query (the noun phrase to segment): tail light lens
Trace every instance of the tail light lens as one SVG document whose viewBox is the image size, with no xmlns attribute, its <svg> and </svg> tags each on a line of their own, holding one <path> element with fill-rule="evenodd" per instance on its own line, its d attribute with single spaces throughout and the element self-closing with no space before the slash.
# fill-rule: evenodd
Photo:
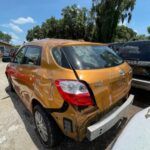
<svg viewBox="0 0 150 150">
<path fill-rule="evenodd" d="M 55 83 L 59 92 L 65 101 L 66 101 L 74 105 L 79 106 L 86 106 L 93 105 L 93 103 L 89 92 L 85 84 L 79 81 L 71 80 L 56 80 Z"/>
</svg>

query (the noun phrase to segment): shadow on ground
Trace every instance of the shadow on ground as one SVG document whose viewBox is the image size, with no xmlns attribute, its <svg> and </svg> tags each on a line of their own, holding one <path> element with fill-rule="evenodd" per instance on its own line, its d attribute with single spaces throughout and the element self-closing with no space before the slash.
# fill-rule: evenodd
<svg viewBox="0 0 150 150">
<path fill-rule="evenodd" d="M 60 145 L 52 149 L 53 150 L 91 150 L 101 150 L 110 149 L 112 144 L 119 134 L 124 127 L 126 123 L 126 119 L 123 119 L 123 120 L 119 122 L 110 130 L 94 141 L 92 142 L 87 141 L 89 140 L 85 140 L 82 142 L 76 142 L 66 137 L 65 136 L 63 140 L 60 144 Z M 40 142 L 36 133 L 36 132 L 32 116 L 23 104 L 20 99 L 15 93 L 10 91 L 8 86 L 6 89 L 6 91 L 10 97 L 15 107 L 23 122 L 27 131 L 31 138 L 33 142 L 34 142 L 38 149 L 43 150 L 45 149 L 41 143 Z"/>
<path fill-rule="evenodd" d="M 143 108 L 149 107 L 150 105 L 150 94 L 149 93 L 150 91 L 148 91 L 136 88 L 132 88 L 130 93 L 134 94 L 135 96 L 134 102 L 133 105 Z"/>
</svg>

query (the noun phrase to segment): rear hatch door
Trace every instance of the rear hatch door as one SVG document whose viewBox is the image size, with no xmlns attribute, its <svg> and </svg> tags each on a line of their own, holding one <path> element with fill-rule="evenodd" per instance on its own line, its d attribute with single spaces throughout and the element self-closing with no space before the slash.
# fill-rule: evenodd
<svg viewBox="0 0 150 150">
<path fill-rule="evenodd" d="M 97 105 L 101 111 L 108 109 L 112 105 L 114 104 L 126 95 L 128 90 L 129 90 L 128 82 L 129 78 L 128 79 L 128 74 L 130 67 L 126 64 L 128 63 L 124 63 L 122 59 L 112 50 L 106 46 L 100 45 L 79 45 L 75 46 L 71 46 L 63 47 L 63 51 L 65 54 L 68 60 L 75 70 L 80 80 L 82 80 L 88 83 L 94 95 L 96 102 Z"/>
<path fill-rule="evenodd" d="M 128 86 L 129 80 L 129 67 L 128 69 L 126 62 L 118 67 L 109 68 L 105 69 L 101 69 L 90 71 L 91 70 L 81 71 L 77 71 L 78 74 L 80 79 L 86 81 L 89 85 L 94 95 L 96 102 L 97 105 L 101 111 L 104 111 L 108 109 L 114 104 L 120 100 L 124 97 L 125 97 L 129 90 L 129 84 Z"/>
</svg>

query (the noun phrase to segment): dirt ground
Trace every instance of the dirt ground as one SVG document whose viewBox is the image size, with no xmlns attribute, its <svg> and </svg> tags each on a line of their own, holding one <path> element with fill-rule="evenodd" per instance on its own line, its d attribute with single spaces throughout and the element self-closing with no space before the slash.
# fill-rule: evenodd
<svg viewBox="0 0 150 150">
<path fill-rule="evenodd" d="M 31 114 L 28 112 L 20 100 L 18 96 L 14 93 L 10 92 L 7 80 L 5 76 L 5 68 L 7 64 L 0 62 L 0 150 L 38 150 L 36 149 L 44 150 L 44 148 L 40 142 L 36 134 L 35 128 Z M 87 141 L 89 140 L 84 140 L 82 143 L 78 143 L 72 140 L 65 137 L 61 144 L 52 150 L 102 150 L 107 149 L 107 150 L 111 149 L 111 147 L 113 143 L 128 121 L 134 114 L 142 109 L 143 109 L 150 105 L 150 96 L 149 96 L 147 91 L 140 90 L 136 89 L 131 89 L 131 93 L 135 94 L 135 98 L 134 102 L 127 115 L 127 119 L 125 119 L 121 122 L 120 122 L 114 127 L 106 133 L 94 141 L 92 142 Z"/>
</svg>

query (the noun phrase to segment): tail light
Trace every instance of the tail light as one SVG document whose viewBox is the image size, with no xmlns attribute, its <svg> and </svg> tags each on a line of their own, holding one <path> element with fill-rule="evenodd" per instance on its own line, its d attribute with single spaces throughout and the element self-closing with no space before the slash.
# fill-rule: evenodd
<svg viewBox="0 0 150 150">
<path fill-rule="evenodd" d="M 93 105 L 93 103 L 89 92 L 85 84 L 79 81 L 73 80 L 56 80 L 55 83 L 59 92 L 65 101 L 66 101 L 74 105 L 79 106 L 86 106 Z"/>
</svg>

